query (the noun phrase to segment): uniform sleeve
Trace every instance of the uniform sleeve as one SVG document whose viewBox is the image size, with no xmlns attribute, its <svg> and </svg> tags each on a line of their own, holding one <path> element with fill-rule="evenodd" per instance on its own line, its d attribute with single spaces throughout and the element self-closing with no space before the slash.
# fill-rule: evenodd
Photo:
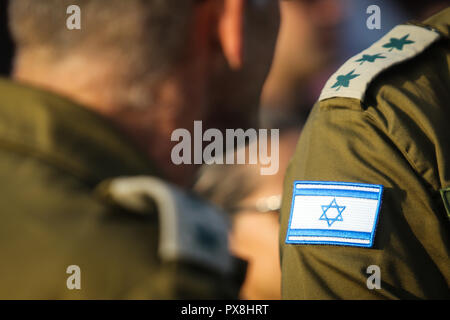
<svg viewBox="0 0 450 320">
<path fill-rule="evenodd" d="M 284 299 L 323 299 L 432 298 L 448 296 L 448 285 L 442 275 L 446 270 L 439 270 L 438 261 L 427 252 L 446 240 L 436 231 L 432 237 L 427 237 L 431 230 L 440 230 L 440 226 L 435 213 L 440 210 L 434 200 L 434 195 L 408 159 L 406 153 L 398 147 L 391 135 L 389 125 L 377 116 L 377 110 L 364 110 L 358 100 L 338 98 L 325 101 L 315 107 L 301 136 L 295 155 L 290 164 L 285 181 L 280 234 L 282 277 L 282 293 Z M 291 206 L 293 184 L 295 180 L 348 182 L 380 184 L 385 187 L 373 247 L 367 248 L 331 245 L 302 245 L 285 243 Z M 367 273 L 367 268 L 372 265 L 379 266 L 381 273 L 381 289 L 368 289 L 367 281 L 371 273 Z M 444 252 L 438 259 L 448 259 Z"/>
</svg>

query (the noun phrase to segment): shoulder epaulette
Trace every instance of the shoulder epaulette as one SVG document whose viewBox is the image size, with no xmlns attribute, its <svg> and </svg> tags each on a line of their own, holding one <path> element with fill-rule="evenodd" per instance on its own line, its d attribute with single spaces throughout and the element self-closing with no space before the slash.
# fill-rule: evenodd
<svg viewBox="0 0 450 320">
<path fill-rule="evenodd" d="M 422 52 L 439 38 L 440 34 L 436 31 L 413 25 L 398 25 L 369 48 L 354 56 L 341 66 L 335 74 L 333 74 L 324 87 L 318 101 L 336 97 L 344 97 L 362 100 L 364 99 L 367 88 L 374 78 L 384 71 L 393 66 L 413 58 Z"/>
<path fill-rule="evenodd" d="M 231 255 L 228 248 L 228 233 L 230 225 L 225 213 L 197 197 L 186 192 L 173 185 L 155 177 L 145 176 L 116 178 L 101 184 L 102 191 L 111 201 L 131 211 L 145 214 L 154 211 L 149 203 L 155 204 L 159 219 L 159 256 L 165 262 L 182 261 L 198 264 L 225 275 L 232 273 L 234 269 L 233 263 L 234 259 Z"/>
</svg>

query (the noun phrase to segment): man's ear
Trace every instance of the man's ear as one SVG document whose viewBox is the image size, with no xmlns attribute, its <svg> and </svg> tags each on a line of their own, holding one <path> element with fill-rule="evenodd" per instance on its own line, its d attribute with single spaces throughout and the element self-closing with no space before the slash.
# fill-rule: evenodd
<svg viewBox="0 0 450 320">
<path fill-rule="evenodd" d="M 243 55 L 244 47 L 243 49 L 244 37 L 244 28 L 245 0 L 223 0 L 223 5 L 219 16 L 218 33 L 220 43 L 221 43 L 224 55 L 232 69 L 240 69 L 243 63 Z"/>
</svg>

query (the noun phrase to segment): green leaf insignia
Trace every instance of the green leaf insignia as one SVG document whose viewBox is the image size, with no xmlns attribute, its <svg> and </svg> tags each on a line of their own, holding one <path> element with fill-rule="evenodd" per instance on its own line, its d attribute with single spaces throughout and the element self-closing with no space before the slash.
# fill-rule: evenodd
<svg viewBox="0 0 450 320">
<path fill-rule="evenodd" d="M 382 59 L 387 58 L 380 53 L 378 53 L 374 55 L 369 55 L 365 54 L 359 59 L 354 62 L 361 62 L 360 65 L 361 65 L 366 61 L 371 63 L 375 62 L 376 59 Z"/>
<path fill-rule="evenodd" d="M 389 48 L 389 52 L 393 50 L 394 48 L 400 51 L 403 50 L 404 45 L 415 43 L 414 41 L 410 40 L 408 40 L 409 34 L 408 34 L 403 37 L 399 39 L 397 38 L 390 38 L 390 42 L 387 43 L 382 46 L 385 48 Z"/>
<path fill-rule="evenodd" d="M 350 81 L 351 80 L 359 76 L 361 74 L 354 74 L 355 69 L 345 75 L 341 75 L 337 76 L 336 83 L 330 88 L 337 88 L 336 91 L 338 91 L 342 86 L 345 87 L 349 87 Z"/>
</svg>

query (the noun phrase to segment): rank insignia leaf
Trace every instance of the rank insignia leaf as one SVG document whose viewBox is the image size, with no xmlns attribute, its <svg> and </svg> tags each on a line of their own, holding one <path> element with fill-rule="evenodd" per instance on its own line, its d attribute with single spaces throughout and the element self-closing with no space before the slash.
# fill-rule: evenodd
<svg viewBox="0 0 450 320">
<path fill-rule="evenodd" d="M 341 75 L 337 76 L 336 83 L 330 88 L 337 88 L 336 91 L 338 91 L 342 86 L 345 87 L 349 87 L 350 81 L 351 80 L 359 76 L 361 74 L 354 74 L 355 69 L 345 75 Z"/>
<path fill-rule="evenodd" d="M 408 34 L 403 37 L 399 39 L 400 38 L 390 38 L 390 42 L 387 43 L 382 46 L 385 48 L 390 48 L 389 51 L 389 52 L 393 50 L 394 48 L 400 51 L 403 50 L 404 45 L 415 43 L 414 41 L 410 40 L 408 40 L 409 34 Z"/>
<path fill-rule="evenodd" d="M 378 53 L 374 55 L 369 55 L 365 54 L 359 59 L 354 62 L 361 62 L 360 65 L 361 65 L 366 61 L 371 63 L 375 62 L 376 59 L 383 59 L 387 58 L 380 53 Z"/>
</svg>

